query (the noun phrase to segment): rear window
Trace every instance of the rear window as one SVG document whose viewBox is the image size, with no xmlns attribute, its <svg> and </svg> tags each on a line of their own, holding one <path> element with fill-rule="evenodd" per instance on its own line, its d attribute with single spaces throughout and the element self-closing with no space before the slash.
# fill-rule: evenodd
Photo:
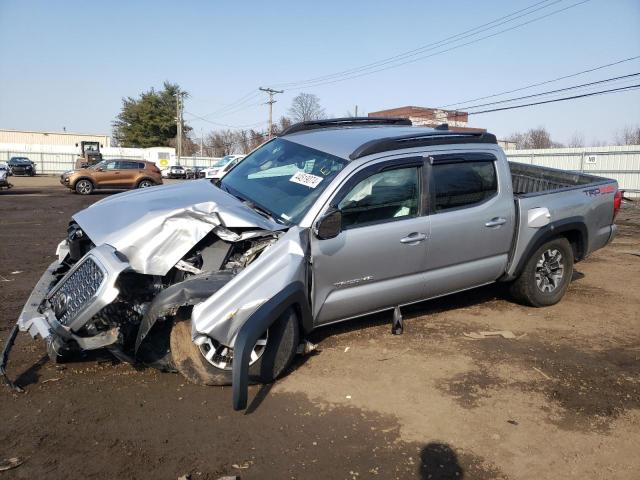
<svg viewBox="0 0 640 480">
<path fill-rule="evenodd" d="M 435 211 L 439 212 L 444 210 L 474 206 L 494 196 L 497 192 L 497 180 L 494 162 L 490 161 L 478 161 L 474 162 L 466 162 L 434 165 L 432 171 L 435 194 Z"/>
</svg>

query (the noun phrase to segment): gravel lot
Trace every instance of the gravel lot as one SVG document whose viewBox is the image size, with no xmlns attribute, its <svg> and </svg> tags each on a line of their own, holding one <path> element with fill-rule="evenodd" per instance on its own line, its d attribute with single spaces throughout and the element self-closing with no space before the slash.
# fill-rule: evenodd
<svg viewBox="0 0 640 480">
<path fill-rule="evenodd" d="M 619 235 L 613 244 L 577 265 L 575 279 L 562 303 L 542 310 L 513 305 L 500 286 L 487 287 L 406 308 L 404 336 L 390 335 L 390 313 L 318 330 L 311 339 L 319 344 L 319 353 L 298 360 L 289 375 L 272 385 L 251 388 L 248 412 L 233 412 L 230 389 L 189 385 L 179 376 L 117 363 L 107 354 L 98 354 L 58 367 L 48 362 L 42 343 L 20 335 L 10 361 L 10 375 L 27 390 L 23 395 L 0 388 L 0 460 L 18 456 L 23 464 L 0 475 L 4 478 L 140 478 L 173 479 L 188 473 L 195 479 L 216 479 L 223 475 L 239 475 L 242 479 L 319 478 L 529 479 L 554 478 L 626 479 L 636 477 L 640 463 L 640 208 L 628 204 L 618 217 Z M 81 198 L 56 184 L 56 178 L 12 178 L 15 188 L 0 194 L 0 348 L 36 280 L 50 261 L 72 213 L 104 197 L 104 193 Z M 462 334 L 482 330 L 511 330 L 518 338 L 470 340 Z"/>
</svg>

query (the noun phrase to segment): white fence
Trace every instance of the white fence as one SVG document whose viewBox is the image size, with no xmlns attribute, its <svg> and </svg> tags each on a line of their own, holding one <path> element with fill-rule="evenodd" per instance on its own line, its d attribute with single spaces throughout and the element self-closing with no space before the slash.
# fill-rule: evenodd
<svg viewBox="0 0 640 480">
<path fill-rule="evenodd" d="M 627 190 L 627 196 L 640 197 L 640 145 L 634 146 L 617 146 L 578 148 L 543 149 L 535 150 L 505 150 L 508 159 L 512 161 L 568 170 L 584 172 L 618 180 L 621 189 Z M 20 145 L 0 144 L 0 162 L 6 162 L 13 156 L 26 156 L 36 163 L 36 171 L 41 174 L 58 174 L 73 168 L 78 152 L 73 147 L 49 146 L 31 146 L 27 148 Z M 158 163 L 158 151 L 165 150 L 160 148 L 144 149 L 113 148 L 103 148 L 103 158 L 108 159 L 120 158 L 155 161 L 161 169 L 167 167 Z M 200 166 L 209 167 L 220 159 L 215 157 L 181 157 L 178 162 L 174 154 L 168 157 L 171 165 L 178 164 L 188 167 Z"/>
<path fill-rule="evenodd" d="M 640 144 L 630 146 L 617 146 L 528 150 L 505 150 L 507 157 L 511 161 L 567 170 L 582 172 L 609 178 L 617 180 L 620 188 L 626 190 L 626 197 L 640 197 Z"/>
</svg>

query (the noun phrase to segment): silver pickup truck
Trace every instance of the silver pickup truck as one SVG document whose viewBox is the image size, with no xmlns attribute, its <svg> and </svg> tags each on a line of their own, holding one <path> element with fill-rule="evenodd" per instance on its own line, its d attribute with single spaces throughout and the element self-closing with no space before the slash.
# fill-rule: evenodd
<svg viewBox="0 0 640 480">
<path fill-rule="evenodd" d="M 509 162 L 491 134 L 414 127 L 407 119 L 331 119 L 293 125 L 279 136 L 256 149 L 215 184 L 205 180 L 153 188 L 111 196 L 74 215 L 54 261 L 32 291 L 2 354 L 2 374 L 18 329 L 43 338 L 52 359 L 60 359 L 76 351 L 106 348 L 119 358 L 181 372 L 189 380 L 203 384 L 233 384 L 233 405 L 237 410 L 246 407 L 248 382 L 271 382 L 285 371 L 308 333 L 318 327 L 385 310 L 394 311 L 393 331 L 399 333 L 402 323 L 399 307 L 495 282 L 509 282 L 516 300 L 539 308 L 561 300 L 572 278 L 573 264 L 610 242 L 616 233 L 614 221 L 622 196 L 614 180 Z"/>
</svg>

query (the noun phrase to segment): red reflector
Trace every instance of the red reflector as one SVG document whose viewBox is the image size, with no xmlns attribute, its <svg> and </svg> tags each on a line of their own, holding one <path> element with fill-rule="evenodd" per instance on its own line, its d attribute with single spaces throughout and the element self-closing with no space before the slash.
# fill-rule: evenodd
<svg viewBox="0 0 640 480">
<path fill-rule="evenodd" d="M 622 200 L 624 192 L 623 190 L 617 190 L 614 196 L 613 213 L 613 219 L 615 220 L 616 217 L 621 207 Z"/>
</svg>

